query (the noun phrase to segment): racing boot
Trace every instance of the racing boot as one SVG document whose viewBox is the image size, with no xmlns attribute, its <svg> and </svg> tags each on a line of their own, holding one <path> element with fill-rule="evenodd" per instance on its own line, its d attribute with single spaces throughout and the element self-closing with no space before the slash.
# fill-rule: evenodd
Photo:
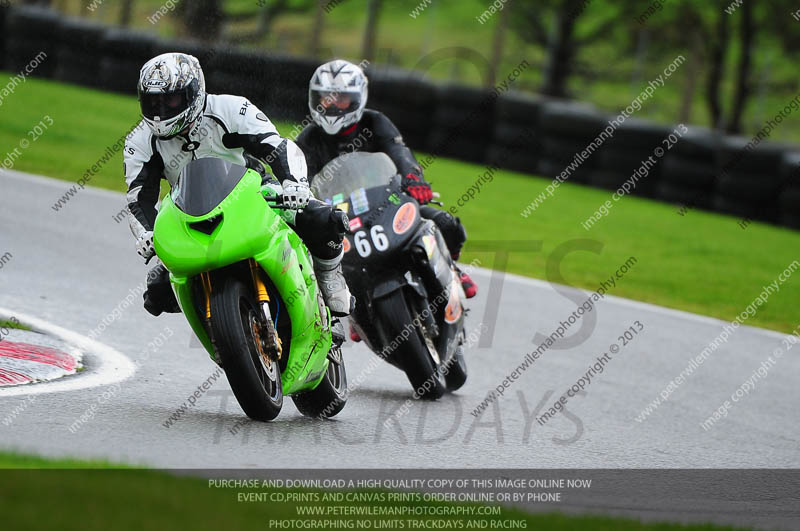
<svg viewBox="0 0 800 531">
<path fill-rule="evenodd" d="M 452 255 L 457 274 L 464 290 L 466 297 L 470 299 L 476 296 L 478 288 L 477 285 L 468 274 L 461 270 L 456 262 L 460 253 Z"/>
<path fill-rule="evenodd" d="M 159 262 L 157 265 L 148 272 L 146 286 L 146 290 L 143 295 L 144 303 L 144 308 L 152 315 L 157 317 L 164 313 L 179 313 L 181 310 L 176 297 L 171 287 L 169 277 L 169 272 L 163 264 Z"/>
<path fill-rule="evenodd" d="M 333 316 L 342 317 L 349 315 L 354 310 L 355 304 L 355 299 L 351 294 L 341 269 L 341 261 L 344 253 L 342 252 L 338 257 L 326 260 L 313 257 L 314 267 L 318 282 L 323 298 L 330 309 Z"/>
<path fill-rule="evenodd" d="M 350 335 L 351 341 L 356 342 L 361 342 L 362 340 L 359 334 L 356 330 L 351 321 L 350 326 Z"/>
<path fill-rule="evenodd" d="M 478 288 L 477 285 L 468 274 L 464 272 L 457 268 L 458 275 L 466 296 L 469 300 L 477 295 Z"/>
<path fill-rule="evenodd" d="M 460 256 L 460 252 L 456 253 L 452 253 L 451 256 L 454 262 L 458 276 L 464 290 L 466 297 L 470 299 L 476 296 L 478 289 L 477 285 L 470 276 L 459 268 L 456 262 Z"/>
</svg>

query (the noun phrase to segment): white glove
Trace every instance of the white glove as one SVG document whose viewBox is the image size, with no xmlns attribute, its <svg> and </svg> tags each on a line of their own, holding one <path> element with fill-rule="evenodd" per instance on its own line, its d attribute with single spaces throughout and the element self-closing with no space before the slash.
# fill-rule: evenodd
<svg viewBox="0 0 800 531">
<path fill-rule="evenodd" d="M 140 236 L 136 243 L 137 253 L 146 261 L 152 258 L 155 254 L 154 246 L 153 241 L 153 231 L 147 231 Z"/>
<path fill-rule="evenodd" d="M 306 206 L 313 197 L 309 187 L 306 183 L 285 182 L 283 188 L 283 204 L 289 208 L 297 210 L 302 209 Z"/>
</svg>

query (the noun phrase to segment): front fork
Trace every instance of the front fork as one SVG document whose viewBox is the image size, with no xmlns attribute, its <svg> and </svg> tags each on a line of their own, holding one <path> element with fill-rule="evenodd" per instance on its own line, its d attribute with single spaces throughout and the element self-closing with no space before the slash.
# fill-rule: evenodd
<svg viewBox="0 0 800 531">
<path fill-rule="evenodd" d="M 263 274 L 260 265 L 252 258 L 248 260 L 252 280 L 258 302 L 260 304 L 266 320 L 268 333 L 271 339 L 263 338 L 265 340 L 274 343 L 265 345 L 269 351 L 275 352 L 279 361 L 282 355 L 282 342 L 275 329 L 271 316 L 271 312 L 269 306 L 270 299 L 267 287 L 262 277 Z"/>
<path fill-rule="evenodd" d="M 271 317 L 271 312 L 269 306 L 270 299 L 267 287 L 262 277 L 263 274 L 259 265 L 254 259 L 249 259 L 248 262 L 251 278 L 258 302 L 263 312 L 267 326 L 268 334 L 273 340 L 273 344 L 262 345 L 269 350 L 276 353 L 278 361 L 282 355 L 282 342 L 274 328 Z M 211 305 L 212 283 L 210 272 L 205 272 L 200 274 L 200 280 L 203 288 L 205 316 L 206 321 L 209 322 L 211 318 Z"/>
</svg>

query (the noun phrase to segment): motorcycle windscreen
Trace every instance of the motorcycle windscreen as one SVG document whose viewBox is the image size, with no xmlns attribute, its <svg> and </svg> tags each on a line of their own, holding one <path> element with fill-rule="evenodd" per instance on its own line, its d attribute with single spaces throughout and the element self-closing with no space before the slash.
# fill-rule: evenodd
<svg viewBox="0 0 800 531">
<path fill-rule="evenodd" d="M 217 158 L 202 158 L 190 162 L 181 173 L 177 184 L 172 193 L 173 202 L 179 209 L 188 215 L 196 217 L 203 216 L 210 212 L 229 196 L 239 183 L 246 172 L 248 168 Z"/>
<path fill-rule="evenodd" d="M 392 160 L 384 153 L 353 152 L 344 154 L 328 162 L 312 179 L 311 188 L 315 197 L 321 200 L 331 200 L 336 196 L 340 194 L 347 197 L 352 193 L 362 188 L 366 189 L 387 185 L 393 176 L 397 174 L 397 169 Z"/>
</svg>

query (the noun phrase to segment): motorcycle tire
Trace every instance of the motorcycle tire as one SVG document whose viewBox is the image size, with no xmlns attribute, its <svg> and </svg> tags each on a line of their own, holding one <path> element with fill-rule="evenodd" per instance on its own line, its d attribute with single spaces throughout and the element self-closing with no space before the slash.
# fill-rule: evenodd
<svg viewBox="0 0 800 531">
<path fill-rule="evenodd" d="M 262 324 L 264 318 L 255 298 L 243 282 L 233 277 L 227 277 L 222 282 L 220 287 L 212 292 L 210 304 L 212 336 L 215 340 L 218 355 L 231 387 L 238 402 L 247 416 L 257 421 L 270 421 L 277 417 L 283 406 L 283 395 L 280 368 L 277 361 L 262 357 L 258 344 L 258 333 L 266 333 L 267 327 Z"/>
<path fill-rule="evenodd" d="M 386 328 L 387 340 L 389 344 L 396 342 L 396 358 L 402 361 L 405 373 L 417 396 L 427 399 L 438 399 L 445 393 L 447 386 L 437 354 L 435 360 L 431 351 L 432 342 L 426 339 L 420 327 L 412 325 L 414 321 L 403 290 L 397 290 L 386 296 L 375 301 L 376 314 Z M 405 332 L 411 329 L 411 333 Z"/>
<path fill-rule="evenodd" d="M 328 356 L 329 364 L 325 374 L 322 380 L 315 389 L 292 396 L 296 407 L 305 416 L 315 418 L 330 418 L 338 414 L 346 406 L 348 392 L 345 366 L 340 347 L 334 346 Z"/>
<path fill-rule="evenodd" d="M 451 359 L 447 363 L 445 378 L 448 391 L 454 391 L 460 388 L 466 383 L 467 377 L 467 367 L 464 355 L 465 345 L 464 331 L 462 329 L 462 336 L 461 343 L 456 349 Z"/>
</svg>

